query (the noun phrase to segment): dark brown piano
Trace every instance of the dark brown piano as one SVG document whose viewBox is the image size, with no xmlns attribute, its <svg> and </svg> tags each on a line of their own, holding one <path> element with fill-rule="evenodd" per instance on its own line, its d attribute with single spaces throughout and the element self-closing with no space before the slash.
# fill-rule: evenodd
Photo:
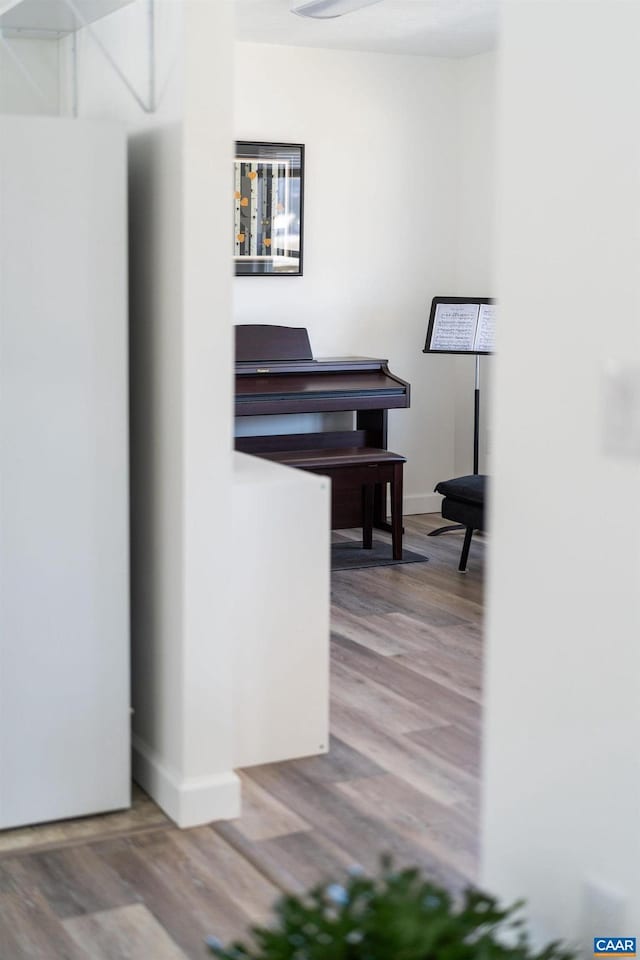
<svg viewBox="0 0 640 960">
<path fill-rule="evenodd" d="M 237 417 L 326 412 L 355 412 L 355 428 L 351 430 L 237 437 L 235 443 L 237 450 L 256 455 L 277 451 L 362 447 L 387 448 L 387 410 L 409 407 L 410 385 L 389 371 L 386 360 L 360 357 L 328 358 L 314 359 L 306 329 L 269 325 L 237 325 L 236 329 L 236 358 L 235 413 Z M 347 492 L 333 498 L 332 511 L 332 529 L 341 529 L 362 525 L 362 501 L 357 492 L 351 494 Z M 376 526 L 388 530 L 382 491 L 377 490 L 374 516 Z"/>
</svg>

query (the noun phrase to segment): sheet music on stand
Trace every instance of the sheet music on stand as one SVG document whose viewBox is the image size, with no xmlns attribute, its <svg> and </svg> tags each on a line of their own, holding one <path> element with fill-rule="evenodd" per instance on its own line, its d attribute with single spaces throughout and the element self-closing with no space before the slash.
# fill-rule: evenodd
<svg viewBox="0 0 640 960">
<path fill-rule="evenodd" d="M 495 334 L 496 304 L 489 298 L 469 298 L 435 297 L 432 302 L 426 341 L 423 352 L 485 355 L 493 353 L 495 348 Z"/>
</svg>

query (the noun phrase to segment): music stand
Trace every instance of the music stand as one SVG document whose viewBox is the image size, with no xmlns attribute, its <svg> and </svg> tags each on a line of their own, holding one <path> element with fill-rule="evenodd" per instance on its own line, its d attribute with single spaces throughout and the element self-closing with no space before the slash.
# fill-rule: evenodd
<svg viewBox="0 0 640 960">
<path fill-rule="evenodd" d="M 434 297 L 432 301 L 425 345 L 423 353 L 463 355 L 475 355 L 474 422 L 473 471 L 476 476 L 479 472 L 480 373 L 480 356 L 493 354 L 495 344 L 495 302 L 492 298 L 464 297 Z M 463 525 L 455 524 L 445 526 L 431 532 L 428 536 L 434 536 L 450 531 L 464 529 Z"/>
</svg>

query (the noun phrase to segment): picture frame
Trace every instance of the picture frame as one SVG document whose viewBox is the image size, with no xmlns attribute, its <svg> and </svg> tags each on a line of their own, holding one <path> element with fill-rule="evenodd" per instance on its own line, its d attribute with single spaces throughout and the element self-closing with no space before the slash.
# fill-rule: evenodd
<svg viewBox="0 0 640 960">
<path fill-rule="evenodd" d="M 305 149 L 303 144 L 280 143 L 257 141 L 237 141 L 234 162 L 234 259 L 236 276 L 302 276 L 303 269 L 304 158 Z"/>
</svg>

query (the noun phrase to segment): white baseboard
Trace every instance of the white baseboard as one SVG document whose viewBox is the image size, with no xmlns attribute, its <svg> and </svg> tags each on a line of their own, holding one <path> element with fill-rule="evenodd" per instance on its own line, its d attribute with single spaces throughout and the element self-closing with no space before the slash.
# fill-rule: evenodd
<svg viewBox="0 0 640 960">
<path fill-rule="evenodd" d="M 133 778 L 180 828 L 187 828 L 218 820 L 232 819 L 240 815 L 240 782 L 236 774 L 232 771 L 205 777 L 184 778 L 163 764 L 156 753 L 135 734 L 132 739 L 133 755 Z"/>
<path fill-rule="evenodd" d="M 412 494 L 406 495 L 403 499 L 403 511 L 404 515 L 410 515 L 428 513 L 439 513 L 441 508 L 442 495 L 434 493 L 428 493 L 424 494 Z"/>
</svg>

